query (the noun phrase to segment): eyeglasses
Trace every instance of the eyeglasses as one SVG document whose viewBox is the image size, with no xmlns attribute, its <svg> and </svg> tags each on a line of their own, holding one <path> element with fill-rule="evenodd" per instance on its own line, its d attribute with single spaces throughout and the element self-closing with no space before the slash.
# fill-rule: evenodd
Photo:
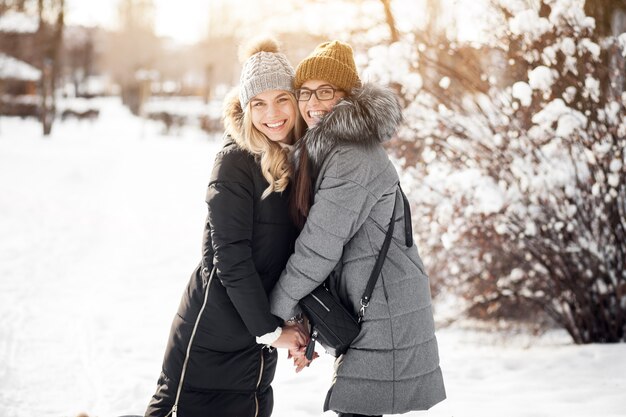
<svg viewBox="0 0 626 417">
<path fill-rule="evenodd" d="M 317 89 L 312 90 L 305 88 L 297 89 L 295 92 L 296 100 L 305 102 L 309 101 L 314 93 L 316 97 L 319 101 L 327 101 L 333 99 L 336 91 L 343 91 L 330 87 L 322 87 Z"/>
</svg>

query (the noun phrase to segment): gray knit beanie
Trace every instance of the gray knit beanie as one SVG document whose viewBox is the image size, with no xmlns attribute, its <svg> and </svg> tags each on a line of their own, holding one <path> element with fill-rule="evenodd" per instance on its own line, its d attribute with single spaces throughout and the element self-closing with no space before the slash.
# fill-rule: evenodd
<svg viewBox="0 0 626 417">
<path fill-rule="evenodd" d="M 284 54 L 279 51 L 278 43 L 273 39 L 269 38 L 265 38 L 260 40 L 256 40 L 251 43 L 241 51 L 240 56 L 244 59 L 243 66 L 240 78 L 239 93 L 239 97 L 242 108 L 245 109 L 250 100 L 255 96 L 265 91 L 272 90 L 284 90 L 293 92 L 293 84 L 295 72 Z"/>
</svg>

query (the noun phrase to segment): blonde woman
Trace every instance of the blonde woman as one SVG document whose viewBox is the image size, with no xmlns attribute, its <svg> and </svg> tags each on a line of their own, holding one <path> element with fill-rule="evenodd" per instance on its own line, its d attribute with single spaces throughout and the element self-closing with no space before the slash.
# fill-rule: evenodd
<svg viewBox="0 0 626 417">
<path fill-rule="evenodd" d="M 289 149 L 300 135 L 303 125 L 292 90 L 294 71 L 273 40 L 262 40 L 251 45 L 246 52 L 238 92 L 227 99 L 224 112 L 226 134 L 223 149 L 217 154 L 207 192 L 208 213 L 204 234 L 202 259 L 190 279 L 173 322 L 157 389 L 146 411 L 146 416 L 156 417 L 180 414 L 185 417 L 237 417 L 270 416 L 273 408 L 272 382 L 276 365 L 276 352 L 272 347 L 299 349 L 307 343 L 307 337 L 294 326 L 281 327 L 283 322 L 270 313 L 268 296 L 292 252 L 297 233 L 287 213 L 291 171 L 288 159 Z"/>
</svg>

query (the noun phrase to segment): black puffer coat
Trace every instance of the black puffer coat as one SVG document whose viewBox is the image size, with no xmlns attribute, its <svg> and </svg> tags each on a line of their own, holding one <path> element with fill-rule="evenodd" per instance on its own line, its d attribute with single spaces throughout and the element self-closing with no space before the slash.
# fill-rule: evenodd
<svg viewBox="0 0 626 417">
<path fill-rule="evenodd" d="M 166 416 L 174 406 L 184 366 L 183 382 L 177 410 L 180 417 L 236 417 L 269 416 L 273 406 L 272 383 L 276 365 L 276 351 L 271 352 L 256 343 L 254 338 L 275 330 L 281 321 L 270 313 L 268 295 L 277 281 L 293 249 L 297 232 L 288 215 L 288 192 L 273 193 L 261 201 L 261 195 L 268 185 L 261 173 L 259 164 L 240 139 L 241 109 L 233 100 L 227 108 L 227 138 L 223 148 L 216 157 L 207 193 L 208 213 L 204 236 L 202 261 L 193 273 L 183 296 L 172 326 L 157 390 L 146 411 L 146 417 Z"/>
</svg>

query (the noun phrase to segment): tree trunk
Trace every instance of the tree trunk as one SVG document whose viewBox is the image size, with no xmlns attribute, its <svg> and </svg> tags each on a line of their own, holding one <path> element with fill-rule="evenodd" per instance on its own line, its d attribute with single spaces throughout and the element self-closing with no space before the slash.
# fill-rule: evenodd
<svg viewBox="0 0 626 417">
<path fill-rule="evenodd" d="M 395 19 L 393 13 L 391 9 L 391 0 L 381 0 L 384 9 L 386 22 L 389 28 L 390 32 L 391 42 L 397 42 L 399 39 L 399 34 L 396 26 Z"/>
<path fill-rule="evenodd" d="M 56 97 L 57 83 L 60 73 L 61 65 L 60 61 L 61 53 L 61 48 L 63 36 L 64 22 L 64 14 L 65 0 L 58 0 L 58 13 L 53 36 L 51 48 L 51 59 L 52 63 L 51 72 L 51 81 L 50 85 L 51 89 L 51 113 L 50 130 L 51 130 L 53 121 L 56 114 Z"/>
<path fill-rule="evenodd" d="M 49 118 L 49 78 L 50 76 L 49 63 L 47 59 L 47 51 L 46 30 L 45 23 L 43 18 L 44 14 L 44 0 L 37 0 L 38 9 L 39 25 L 37 33 L 38 52 L 40 63 L 41 72 L 40 87 L 39 86 L 41 100 L 40 101 L 40 119 L 42 124 L 43 134 L 45 136 L 49 135 L 51 128 L 51 124 Z"/>
<path fill-rule="evenodd" d="M 59 0 L 52 5 L 58 9 L 56 21 L 54 27 L 51 31 L 47 29 L 44 19 L 44 15 L 49 11 L 45 11 L 44 0 L 38 0 L 39 27 L 37 35 L 40 51 L 40 64 L 42 71 L 42 75 L 40 83 L 41 107 L 41 112 L 40 116 L 44 136 L 49 136 L 51 132 L 56 110 L 56 102 L 55 98 L 56 86 L 56 82 L 59 75 L 60 66 L 59 61 L 63 30 L 64 22 L 64 0 Z"/>
</svg>

